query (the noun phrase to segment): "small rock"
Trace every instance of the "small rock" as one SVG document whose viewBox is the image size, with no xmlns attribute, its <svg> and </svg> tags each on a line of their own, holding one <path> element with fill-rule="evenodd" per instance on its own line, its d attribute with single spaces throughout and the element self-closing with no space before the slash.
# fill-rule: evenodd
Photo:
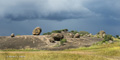
<svg viewBox="0 0 120 60">
<path fill-rule="evenodd" d="M 109 43 L 113 43 L 113 41 L 111 40 L 109 40 Z"/>
<path fill-rule="evenodd" d="M 13 34 L 12 32 L 11 37 L 15 37 L 14 32 Z"/>
</svg>

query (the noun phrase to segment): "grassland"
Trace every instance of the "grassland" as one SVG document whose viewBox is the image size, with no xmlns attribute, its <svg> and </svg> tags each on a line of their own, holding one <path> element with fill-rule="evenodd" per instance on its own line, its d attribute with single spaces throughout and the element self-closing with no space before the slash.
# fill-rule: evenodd
<svg viewBox="0 0 120 60">
<path fill-rule="evenodd" d="M 74 49 L 68 49 L 61 51 L 48 51 L 32 50 L 1 50 L 0 53 L 0 60 L 120 60 L 120 40 L 115 38 L 114 39 L 114 43 L 109 43 L 107 42 L 103 44 L 101 42 L 97 42 L 99 43 L 93 45 L 90 47 L 85 47 Z"/>
</svg>

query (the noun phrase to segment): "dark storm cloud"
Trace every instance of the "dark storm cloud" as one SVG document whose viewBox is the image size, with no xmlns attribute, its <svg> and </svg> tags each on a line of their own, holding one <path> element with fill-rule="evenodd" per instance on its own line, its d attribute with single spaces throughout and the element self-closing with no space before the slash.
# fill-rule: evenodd
<svg viewBox="0 0 120 60">
<path fill-rule="evenodd" d="M 22 1 L 14 0 L 8 2 L 7 0 L 2 1 L 4 0 L 1 0 L 0 3 L 1 3 L 0 5 L 0 9 L 2 9 L 1 11 L 2 13 L 0 15 L 1 16 L 6 19 L 8 19 L 16 21 L 24 20 L 29 19 L 31 20 L 36 19 L 40 19 L 55 20 L 60 20 L 71 19 L 75 19 L 82 18 L 91 17 L 93 14 L 95 17 L 95 14 L 90 11 L 85 7 L 82 4 L 82 2 L 85 2 L 81 0 L 28 0 L 30 1 L 26 0 L 28 1 L 20 0 Z"/>
<path fill-rule="evenodd" d="M 120 14 L 120 12 L 117 11 L 120 11 L 120 1 L 118 0 L 112 1 L 114 0 L 108 0 L 110 1 L 106 0 L 10 0 L 12 1 L 4 0 L 0 0 L 0 18 L 12 20 L 17 21 L 27 20 L 30 19 L 28 20 L 38 19 L 55 20 L 62 20 L 71 19 L 88 18 L 93 17 L 108 18 L 112 17 L 118 19 L 118 18 Z"/>
</svg>

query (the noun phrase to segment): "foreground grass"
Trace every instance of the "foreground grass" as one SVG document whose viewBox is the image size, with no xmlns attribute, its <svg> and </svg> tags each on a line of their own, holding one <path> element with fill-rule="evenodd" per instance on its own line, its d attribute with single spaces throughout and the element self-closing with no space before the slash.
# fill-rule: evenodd
<svg viewBox="0 0 120 60">
<path fill-rule="evenodd" d="M 99 41 L 98 44 L 96 44 L 90 47 L 82 47 L 82 48 L 77 48 L 77 49 L 68 49 L 64 51 L 79 51 L 79 52 L 82 51 L 82 52 L 93 52 L 96 53 L 94 54 L 95 56 L 102 56 L 103 57 L 109 58 L 113 60 L 120 60 L 120 40 L 119 39 L 114 39 L 114 43 L 109 43 L 107 42 L 105 44 L 102 44 Z M 93 54 L 92 55 L 93 55 Z"/>
<path fill-rule="evenodd" d="M 90 59 L 95 60 L 109 60 L 107 58 L 96 56 L 82 54 L 66 53 L 64 52 L 61 53 L 60 51 L 58 52 L 59 51 L 55 52 L 50 51 L 52 52 L 48 51 L 50 52 L 40 52 L 26 53 L 13 53 L 15 52 L 11 53 L 6 52 L 8 53 L 1 53 L 0 55 L 0 59 L 3 60 L 92 60 Z"/>
<path fill-rule="evenodd" d="M 85 47 L 74 49 L 69 49 L 62 51 L 48 51 L 32 50 L 6 50 L 2 51 L 1 49 L 0 54 L 0 60 L 120 60 L 120 40 L 116 39 L 113 40 L 116 42 L 112 43 L 108 43 L 106 42 L 105 44 L 101 44 L 99 41 L 98 43 L 93 45 L 94 46 L 89 47 Z"/>
</svg>

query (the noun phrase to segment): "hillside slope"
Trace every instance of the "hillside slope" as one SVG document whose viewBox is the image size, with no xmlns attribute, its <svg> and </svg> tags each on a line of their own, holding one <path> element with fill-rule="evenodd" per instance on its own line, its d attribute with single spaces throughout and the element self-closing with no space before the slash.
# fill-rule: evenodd
<svg viewBox="0 0 120 60">
<path fill-rule="evenodd" d="M 55 43 L 51 43 L 49 42 L 50 36 L 48 35 L 32 36 L 34 35 L 22 35 L 20 36 L 16 36 L 12 38 L 9 36 L 1 36 L 0 39 L 0 47 L 1 51 L 3 49 L 33 49 L 48 50 L 60 50 L 72 48 L 76 48 L 86 46 L 87 47 L 97 42 L 103 40 L 101 38 L 89 37 L 74 38 L 67 38 L 66 37 L 67 41 L 64 45 L 60 46 L 60 41 L 55 41 Z"/>
</svg>

